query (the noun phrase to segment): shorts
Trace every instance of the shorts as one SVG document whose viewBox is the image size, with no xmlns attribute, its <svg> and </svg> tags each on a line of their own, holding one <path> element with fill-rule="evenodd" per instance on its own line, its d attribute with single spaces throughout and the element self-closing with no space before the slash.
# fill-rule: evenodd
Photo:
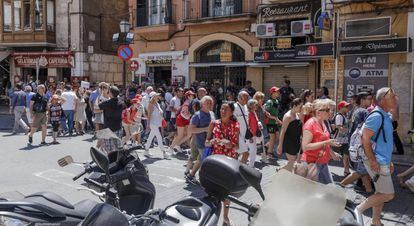
<svg viewBox="0 0 414 226">
<path fill-rule="evenodd" d="M 358 174 L 363 175 L 367 175 L 368 173 L 363 162 L 359 161 L 357 162 L 351 162 L 351 166 Z"/>
<path fill-rule="evenodd" d="M 345 144 L 343 144 L 339 147 L 332 147 L 332 151 L 333 150 L 338 153 L 342 155 L 349 155 L 349 144 L 347 143 Z"/>
<path fill-rule="evenodd" d="M 51 122 L 52 127 L 52 131 L 54 132 L 58 132 L 59 131 L 60 123 L 61 122 Z"/>
<path fill-rule="evenodd" d="M 374 181 L 375 190 L 377 193 L 388 194 L 393 194 L 395 193 L 393 184 L 389 165 L 379 165 L 380 169 L 378 180 L 376 182 Z M 377 173 L 372 171 L 370 165 L 368 161 L 364 161 L 364 164 L 371 178 L 373 179 L 378 175 Z"/>
<path fill-rule="evenodd" d="M 177 131 L 176 124 L 176 118 L 171 118 L 171 120 L 169 122 L 169 131 L 171 132 L 175 132 Z"/>
<path fill-rule="evenodd" d="M 93 122 L 97 124 L 104 124 L 103 113 L 104 112 L 99 112 L 101 113 L 95 113 L 93 118 Z"/>
<path fill-rule="evenodd" d="M 195 161 L 197 160 L 201 162 L 202 160 L 203 155 L 204 151 L 204 148 L 194 148 L 196 149 L 191 149 L 191 158 L 194 162 Z"/>
<path fill-rule="evenodd" d="M 47 124 L 47 117 L 46 113 L 34 113 L 33 116 L 33 127 L 36 128 L 40 128 L 42 126 L 46 126 Z"/>
<path fill-rule="evenodd" d="M 122 147 L 121 141 L 123 130 L 121 129 L 113 132 L 117 135 L 117 136 L 119 139 L 112 138 L 108 139 L 103 139 L 102 147 L 101 147 L 103 151 L 107 152 L 105 153 L 109 153 L 111 152 L 120 150 Z"/>
<path fill-rule="evenodd" d="M 132 124 L 130 128 L 131 133 L 134 134 L 139 134 L 143 131 L 143 127 L 141 123 L 134 123 L 136 124 Z"/>
<path fill-rule="evenodd" d="M 186 119 L 180 115 L 178 115 L 176 119 L 176 126 L 179 127 L 184 127 L 189 125 L 190 121 L 189 119 Z"/>
<path fill-rule="evenodd" d="M 248 152 L 249 149 L 247 143 L 246 139 L 243 139 L 245 138 L 241 136 L 241 133 L 239 136 L 239 148 L 237 149 L 237 153 L 241 154 L 240 153 Z"/>
<path fill-rule="evenodd" d="M 26 116 L 29 124 L 32 124 L 33 122 L 33 120 L 31 116 L 30 109 L 31 108 L 26 108 Z"/>
<path fill-rule="evenodd" d="M 279 129 L 277 125 L 272 125 L 274 124 L 270 125 L 268 124 L 267 126 L 267 130 L 269 134 L 274 134 L 279 131 Z"/>
</svg>

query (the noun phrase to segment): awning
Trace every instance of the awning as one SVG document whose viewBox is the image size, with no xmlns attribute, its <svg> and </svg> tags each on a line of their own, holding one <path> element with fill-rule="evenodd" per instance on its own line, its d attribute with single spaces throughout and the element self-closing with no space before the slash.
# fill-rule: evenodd
<svg viewBox="0 0 414 226">
<path fill-rule="evenodd" d="M 215 67 L 219 66 L 234 67 L 241 67 L 246 66 L 249 64 L 246 62 L 218 62 L 214 63 L 192 63 L 188 66 L 197 68 L 204 67 Z"/>
<path fill-rule="evenodd" d="M 0 51 L 0 63 L 2 61 L 10 55 L 10 52 L 8 51 Z"/>
</svg>

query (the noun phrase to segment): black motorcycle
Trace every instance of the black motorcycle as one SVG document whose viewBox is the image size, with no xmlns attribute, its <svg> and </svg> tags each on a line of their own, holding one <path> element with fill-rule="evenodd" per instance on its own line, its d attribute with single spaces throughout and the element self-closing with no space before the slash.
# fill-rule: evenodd
<svg viewBox="0 0 414 226">
<path fill-rule="evenodd" d="M 85 219 L 81 225 L 88 226 L 98 226 L 112 225 L 127 226 L 131 225 L 148 226 L 175 225 L 191 225 L 210 226 L 217 225 L 220 217 L 223 200 L 228 199 L 242 208 L 231 206 L 229 207 L 235 209 L 245 212 L 248 216 L 248 220 L 255 215 L 259 208 L 259 205 L 248 204 L 238 199 L 243 194 L 250 185 L 259 193 L 263 200 L 265 198 L 260 185 L 262 176 L 260 172 L 225 156 L 219 155 L 214 155 L 207 158 L 203 163 L 200 170 L 200 182 L 207 194 L 206 196 L 201 198 L 187 197 L 163 209 L 153 209 L 141 215 L 127 215 L 108 205 L 104 204 L 96 206 Z M 361 216 L 356 214 L 351 207 L 346 207 L 344 214 L 337 224 L 342 226 L 363 225 Z M 97 162 L 98 166 L 104 169 L 108 166 L 108 160 L 102 157 L 101 162 Z"/>
</svg>

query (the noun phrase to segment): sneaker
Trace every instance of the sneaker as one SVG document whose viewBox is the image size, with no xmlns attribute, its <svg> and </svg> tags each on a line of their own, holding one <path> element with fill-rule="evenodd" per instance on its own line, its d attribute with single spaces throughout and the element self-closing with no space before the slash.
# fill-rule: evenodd
<svg viewBox="0 0 414 226">
<path fill-rule="evenodd" d="M 48 144 L 44 141 L 43 141 L 39 144 L 44 145 Z"/>
<path fill-rule="evenodd" d="M 57 141 L 54 141 L 50 144 L 56 145 L 57 144 L 61 144 Z"/>
<path fill-rule="evenodd" d="M 267 159 L 267 156 L 265 152 L 263 152 L 261 156 L 262 157 L 261 160 L 262 162 L 267 164 L 271 162 Z"/>
<path fill-rule="evenodd" d="M 144 156 L 148 158 L 152 158 L 154 156 L 148 151 L 150 150 L 145 150 L 144 152 Z"/>
<path fill-rule="evenodd" d="M 163 158 L 167 160 L 170 160 L 171 158 L 169 154 L 165 151 L 163 153 Z"/>
<path fill-rule="evenodd" d="M 28 140 L 31 145 L 33 141 L 33 137 L 29 136 Z"/>
<path fill-rule="evenodd" d="M 195 185 L 199 185 L 199 183 L 197 179 L 193 176 L 189 174 L 185 176 L 185 178 L 187 182 L 192 184 Z"/>
</svg>

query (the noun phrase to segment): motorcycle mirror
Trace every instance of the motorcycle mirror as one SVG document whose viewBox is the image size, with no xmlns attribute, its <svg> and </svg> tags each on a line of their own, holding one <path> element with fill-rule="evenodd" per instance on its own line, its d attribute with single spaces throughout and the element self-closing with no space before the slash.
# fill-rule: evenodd
<svg viewBox="0 0 414 226">
<path fill-rule="evenodd" d="M 109 160 L 106 154 L 99 150 L 93 147 L 91 147 L 90 150 L 90 154 L 93 160 L 97 166 L 109 176 Z"/>
<path fill-rule="evenodd" d="M 241 175 L 243 179 L 259 193 L 263 201 L 264 199 L 265 201 L 265 197 L 260 184 L 262 177 L 262 173 L 259 171 L 246 165 L 247 164 L 240 164 L 239 170 Z"/>
<path fill-rule="evenodd" d="M 64 167 L 73 163 L 74 163 L 74 161 L 72 157 L 73 156 L 67 155 L 69 156 L 66 156 L 58 160 L 57 162 L 60 167 Z"/>
</svg>

